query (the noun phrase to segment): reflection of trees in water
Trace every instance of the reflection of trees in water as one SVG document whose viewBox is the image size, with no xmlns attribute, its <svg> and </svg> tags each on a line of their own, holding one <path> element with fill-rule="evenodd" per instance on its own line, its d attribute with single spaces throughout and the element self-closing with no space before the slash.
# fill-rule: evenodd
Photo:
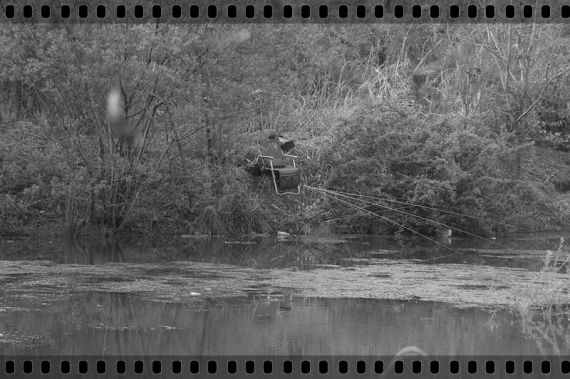
<svg viewBox="0 0 570 379">
<path fill-rule="evenodd" d="M 199 300 L 193 304 L 147 301 L 130 294 L 107 293 L 73 296 L 68 300 L 52 304 L 47 312 L 27 312 L 9 326 L 24 335 L 39 335 L 47 344 L 43 353 L 99 355 L 140 354 L 164 355 L 187 354 L 286 354 L 309 355 L 313 354 L 392 355 L 406 346 L 415 345 L 432 355 L 518 352 L 522 354 L 534 353 L 536 349 L 520 332 L 520 327 L 510 315 L 498 311 L 495 316 L 496 329 L 490 330 L 485 325 L 489 318 L 489 313 L 475 308 L 459 309 L 439 303 L 384 301 L 360 299 L 326 299 L 293 297 L 286 290 L 272 289 L 267 293 L 252 296 L 247 299 Z"/>
<path fill-rule="evenodd" d="M 567 305 L 554 308 L 538 309 L 530 311 L 525 315 L 523 315 L 523 331 L 533 338 L 542 354 L 553 354 L 557 355 L 566 354 L 570 351 L 570 329 L 569 325 L 570 315 L 570 305 Z"/>
<path fill-rule="evenodd" d="M 130 351 L 134 351 L 143 354 L 156 354 L 157 347 L 172 342 L 168 335 L 175 326 L 187 325 L 188 308 L 181 304 L 162 302 L 144 302 L 135 296 L 115 293 L 98 293 L 73 297 L 66 301 L 53 304 L 51 308 L 55 313 L 51 315 L 51 321 L 42 318 L 26 319 L 26 325 L 33 321 L 35 328 L 42 333 L 53 351 L 63 354 L 68 354 L 76 352 L 89 352 L 93 354 L 124 354 Z M 82 338 L 73 338 L 73 346 L 66 344 L 68 334 L 79 334 Z"/>
<path fill-rule="evenodd" d="M 284 268 L 309 269 L 318 265 L 329 264 L 340 264 L 346 257 L 357 257 L 370 248 L 363 248 L 362 244 L 305 242 L 292 240 L 286 241 L 280 241 L 268 238 L 259 238 L 255 240 L 241 241 L 228 241 L 223 238 L 214 238 L 187 240 L 175 240 L 159 242 L 154 240 L 120 242 L 115 239 L 76 239 L 66 241 L 62 252 L 55 257 L 55 261 L 65 263 L 93 264 L 109 262 L 152 262 L 185 260 L 261 268 Z"/>
<path fill-rule="evenodd" d="M 530 284 L 522 300 L 522 305 L 519 311 L 523 321 L 523 330 L 534 338 L 542 354 L 566 354 L 570 349 L 570 272 L 568 268 L 570 264 L 570 252 L 567 247 L 565 239 L 560 237 L 557 250 L 548 250 L 544 258 L 542 270 L 536 274 L 534 281 Z M 540 306 L 535 304 L 547 304 Z"/>
<path fill-rule="evenodd" d="M 266 295 L 253 295 L 253 315 L 256 323 L 271 323 L 274 319 L 286 317 L 293 308 L 293 293 L 280 293 L 276 294 L 272 293 L 270 289 Z"/>
<path fill-rule="evenodd" d="M 291 241 L 279 241 L 272 239 L 262 239 L 253 243 L 231 243 L 218 239 L 211 239 L 203 241 L 193 241 L 182 248 L 187 259 L 222 264 L 228 264 L 260 268 L 286 268 L 309 269 L 318 265 L 329 264 L 338 264 L 345 258 L 358 255 L 354 248 L 346 244 L 328 244 Z"/>
<path fill-rule="evenodd" d="M 124 260 L 122 248 L 118 240 L 114 238 L 92 239 L 83 240 L 85 239 L 70 238 L 65 240 L 64 245 L 63 256 L 61 256 L 58 263 L 94 264 L 109 262 L 123 262 Z"/>
<path fill-rule="evenodd" d="M 462 249 L 456 254 L 452 254 L 447 250 L 414 238 L 379 240 L 367 242 L 365 238 L 348 239 L 343 243 L 327 240 L 293 240 L 279 241 L 274 238 L 261 237 L 257 238 L 248 237 L 233 241 L 218 237 L 193 239 L 160 237 L 162 238 L 117 239 L 109 238 L 81 238 L 64 241 L 36 241 L 32 240 L 16 241 L 0 246 L 0 258 L 11 259 L 49 259 L 58 263 L 94 264 L 110 262 L 131 262 L 150 263 L 185 260 L 253 267 L 258 268 L 283 268 L 310 269 L 319 265 L 348 265 L 346 258 L 367 257 L 377 249 L 382 250 L 383 258 L 429 260 L 436 259 L 433 263 L 450 263 L 481 264 L 505 267 L 520 267 L 535 271 L 540 269 L 544 263 L 538 260 L 539 255 L 528 253 L 536 245 L 536 253 L 545 247 L 555 249 L 553 240 L 528 240 L 529 244 L 524 251 L 516 252 L 517 247 L 510 242 L 504 242 L 511 250 L 507 250 L 488 242 L 469 239 L 454 239 L 451 248 Z M 390 254 L 384 249 L 396 249 Z M 563 269 L 568 270 L 567 265 Z"/>
<path fill-rule="evenodd" d="M 78 239 L 66 241 L 61 252 L 52 257 L 54 261 L 64 263 L 93 264 L 109 262 L 155 262 L 185 260 L 259 268 L 292 268 L 302 270 L 314 268 L 320 265 L 349 265 L 347 259 L 352 258 L 367 257 L 379 247 L 398 247 L 391 253 L 382 251 L 383 258 L 424 260 L 428 262 L 435 259 L 434 264 L 446 263 L 479 264 L 504 267 L 523 268 L 538 272 L 543 266 L 543 262 L 539 261 L 537 254 L 531 254 L 527 252 L 507 251 L 496 246 L 488 246 L 489 250 L 465 249 L 453 254 L 442 248 L 427 245 L 412 239 L 402 240 L 395 246 L 361 244 L 359 240 L 340 243 L 294 240 L 282 241 L 272 238 L 260 238 L 241 241 L 229 241 L 223 238 L 215 238 L 164 241 L 150 239 L 138 241 L 129 241 L 121 242 L 115 239 Z M 567 270 L 568 264 L 553 255 L 552 259 L 557 262 L 560 270 Z"/>
</svg>

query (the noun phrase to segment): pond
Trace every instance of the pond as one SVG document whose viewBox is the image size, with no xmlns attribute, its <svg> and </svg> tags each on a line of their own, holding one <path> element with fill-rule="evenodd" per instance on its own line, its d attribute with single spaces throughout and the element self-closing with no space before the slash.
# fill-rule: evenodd
<svg viewBox="0 0 570 379">
<path fill-rule="evenodd" d="M 568 252 L 558 250 L 560 235 L 542 235 L 492 241 L 453 239 L 448 246 L 452 251 L 417 240 L 354 236 L 297 237 L 286 240 L 265 237 L 223 238 L 193 238 L 69 241 L 20 239 L 0 241 L 0 355 L 187 355 L 392 355 L 408 346 L 416 346 L 430 355 L 524 355 L 568 354 L 570 350 Z"/>
</svg>

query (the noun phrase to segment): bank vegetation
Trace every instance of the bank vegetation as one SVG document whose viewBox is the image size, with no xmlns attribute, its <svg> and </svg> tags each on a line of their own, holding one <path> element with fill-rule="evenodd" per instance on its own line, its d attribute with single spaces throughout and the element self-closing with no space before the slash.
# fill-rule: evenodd
<svg viewBox="0 0 570 379">
<path fill-rule="evenodd" d="M 565 151 L 566 131 L 570 117 L 569 29 L 562 25 L 318 25 L 182 26 L 157 24 L 153 25 L 1 25 L 0 37 L 0 234 L 11 235 L 47 230 L 72 236 L 89 233 L 201 233 L 205 234 L 290 232 L 307 233 L 323 227 L 334 232 L 361 233 L 405 233 L 409 228 L 428 234 L 439 233 L 441 225 L 427 222 L 425 218 L 483 235 L 557 229 L 570 218 L 570 159 Z M 300 196 L 276 196 L 268 179 L 253 177 L 246 171 L 270 128 L 294 139 L 305 185 L 369 196 L 406 210 L 407 214 L 372 205 L 365 209 L 395 221 L 391 224 L 305 188 Z M 111 125 L 106 113 L 106 99 L 112 89 L 120 92 L 126 123 Z"/>
</svg>

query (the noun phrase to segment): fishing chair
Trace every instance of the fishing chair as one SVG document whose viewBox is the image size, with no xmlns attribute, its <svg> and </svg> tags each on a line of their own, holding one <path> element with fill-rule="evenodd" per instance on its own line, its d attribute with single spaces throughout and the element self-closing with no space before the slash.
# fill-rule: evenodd
<svg viewBox="0 0 570 379">
<path fill-rule="evenodd" d="M 289 194 L 300 194 L 300 184 L 301 180 L 300 175 L 300 169 L 296 166 L 295 159 L 299 157 L 292 155 L 281 153 L 279 154 L 273 154 L 276 156 L 264 155 L 259 155 L 257 159 L 263 172 L 271 174 L 276 192 L 278 195 Z M 292 161 L 292 166 L 286 164 L 284 158 L 290 158 Z M 296 187 L 296 191 L 282 191 L 285 190 L 294 189 Z"/>
</svg>

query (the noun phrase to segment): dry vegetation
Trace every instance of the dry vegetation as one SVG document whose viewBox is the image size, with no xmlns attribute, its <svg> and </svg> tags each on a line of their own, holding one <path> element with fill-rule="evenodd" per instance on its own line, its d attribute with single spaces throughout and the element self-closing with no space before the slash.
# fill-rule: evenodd
<svg viewBox="0 0 570 379">
<path fill-rule="evenodd" d="M 405 228 L 383 224 L 361 212 L 355 212 L 308 190 L 299 197 L 276 197 L 266 179 L 252 178 L 245 170 L 248 161 L 255 157 L 266 130 L 272 128 L 296 139 L 304 183 L 317 187 L 336 188 L 440 208 L 449 207 L 478 216 L 480 221 L 410 207 L 413 214 L 482 234 L 555 229 L 568 218 L 566 153 L 553 150 L 563 145 L 568 121 L 568 47 L 565 27 L 554 25 L 449 26 L 437 25 L 386 26 L 260 26 L 224 28 L 206 25 L 187 28 L 172 26 L 75 26 L 61 29 L 38 24 L 24 28 L 6 25 L 0 29 L 2 102 L 0 109 L 0 234 L 29 233 L 41 227 L 74 235 L 88 233 L 263 233 L 279 230 L 302 233 L 325 221 L 337 232 L 402 232 L 406 227 L 433 234 L 438 228 L 417 218 L 388 212 L 384 214 Z M 105 98 L 112 88 L 120 88 L 124 96 L 127 128 L 115 128 L 105 116 Z M 546 123 L 560 131 L 540 132 Z"/>
</svg>

